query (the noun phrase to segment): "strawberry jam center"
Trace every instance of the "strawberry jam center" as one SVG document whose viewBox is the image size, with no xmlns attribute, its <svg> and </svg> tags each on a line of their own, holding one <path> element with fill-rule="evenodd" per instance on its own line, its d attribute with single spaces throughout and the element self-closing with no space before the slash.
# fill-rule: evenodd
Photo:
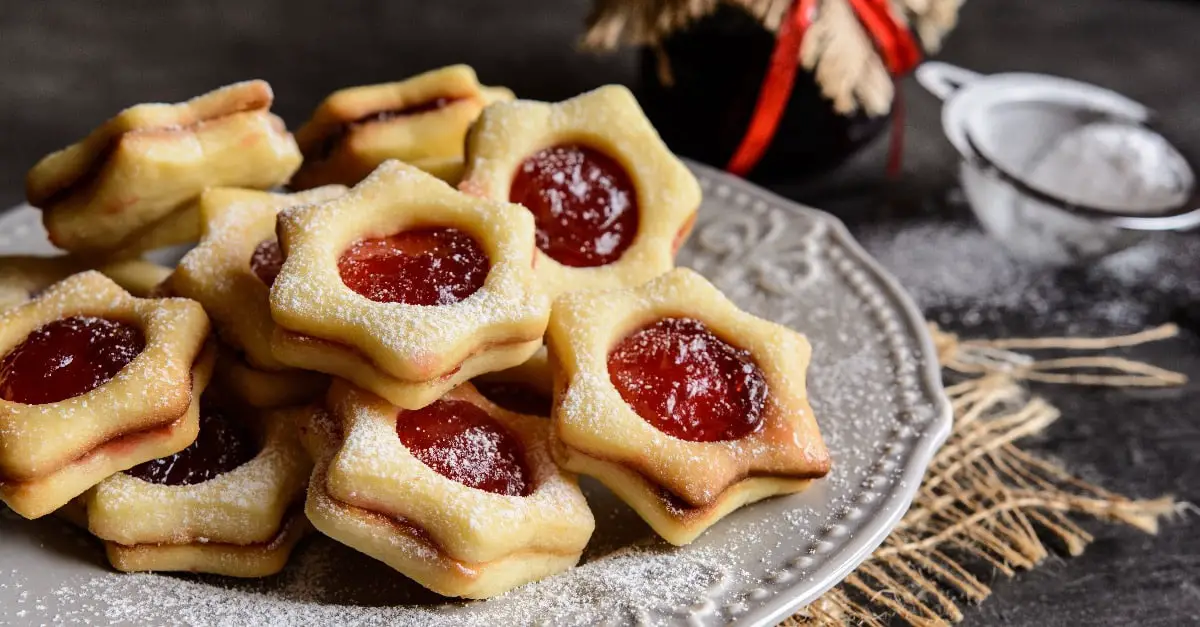
<svg viewBox="0 0 1200 627">
<path fill-rule="evenodd" d="M 552 399 L 530 385 L 518 382 L 502 381 L 473 381 L 472 383 L 483 396 L 493 403 L 506 410 L 526 415 L 548 417 L 552 408 Z"/>
<path fill-rule="evenodd" d="M 463 300 L 481 288 L 491 267 L 488 257 L 475 239 L 459 229 L 438 227 L 406 231 L 383 238 L 359 240 L 343 253 L 338 264 L 341 278 L 348 287 L 363 296 L 377 302 L 391 302 L 415 305 L 449 305 Z"/>
<path fill-rule="evenodd" d="M 510 187 L 510 201 L 526 206 L 535 217 L 537 246 L 544 253 L 563 265 L 575 267 L 592 267 L 606 265 L 619 259 L 635 238 L 640 223 L 636 190 L 626 170 L 614 159 L 595 149 L 578 145 L 561 145 L 544 149 L 525 159 L 518 168 Z"/>
<path fill-rule="evenodd" d="M 481 408 L 466 401 L 440 400 L 422 409 L 402 411 L 398 417 L 396 429 L 401 442 L 419 460 L 443 476 L 470 487 L 497 494 L 512 496 L 527 496 L 532 489 L 520 442 Z"/>
<path fill-rule="evenodd" d="M 139 355 L 145 347 L 145 337 L 140 329 L 130 324 L 101 318 L 81 316 L 67 318 L 49 323 L 32 332 L 0 362 L 0 398 L 12 402 L 28 404 L 40 404 L 57 402 L 84 394 L 108 382 L 126 365 Z"/>
<path fill-rule="evenodd" d="M 184 450 L 169 456 L 149 461 L 127 470 L 127 474 L 147 482 L 171 486 L 192 485 L 208 481 L 236 469 L 253 459 L 259 452 L 255 438 L 246 426 L 222 410 L 202 403 L 199 433 L 196 440 Z"/>
<path fill-rule="evenodd" d="M 621 340 L 608 356 L 608 367 L 611 381 L 627 404 L 641 417 L 660 431 L 683 440 L 698 442 L 724 441 L 740 439 L 760 428 L 767 392 L 764 376 L 748 352 L 730 345 L 713 334 L 702 322 L 687 318 L 666 318 L 640 329 Z"/>
<path fill-rule="evenodd" d="M 264 240 L 257 245 L 250 259 L 250 267 L 253 273 L 268 287 L 272 286 L 280 271 L 284 261 L 281 249 L 277 240 L 271 238 Z"/>
</svg>

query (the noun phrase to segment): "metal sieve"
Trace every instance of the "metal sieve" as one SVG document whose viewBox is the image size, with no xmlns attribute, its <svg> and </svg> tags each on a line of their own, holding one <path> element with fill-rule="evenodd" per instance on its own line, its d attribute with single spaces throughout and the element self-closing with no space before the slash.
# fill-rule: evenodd
<svg viewBox="0 0 1200 627">
<path fill-rule="evenodd" d="M 942 120 L 947 137 L 963 157 L 960 172 L 964 191 L 980 223 L 1017 255 L 1049 263 L 1073 263 L 1108 254 L 1137 242 L 1146 231 L 1183 230 L 1200 226 L 1200 204 L 1194 197 L 1196 179 L 1184 156 L 1150 124 L 1151 112 L 1144 106 L 1107 89 L 1059 77 L 1021 73 L 983 75 L 945 63 L 927 61 L 915 73 L 920 84 L 944 101 Z"/>
</svg>

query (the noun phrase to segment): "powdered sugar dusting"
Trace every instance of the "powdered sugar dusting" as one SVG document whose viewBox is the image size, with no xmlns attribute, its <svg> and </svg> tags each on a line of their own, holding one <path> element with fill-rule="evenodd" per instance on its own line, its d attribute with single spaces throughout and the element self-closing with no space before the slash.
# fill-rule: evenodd
<svg viewBox="0 0 1200 627">
<path fill-rule="evenodd" d="M 452 347 L 468 354 L 480 346 L 498 342 L 510 342 L 538 326 L 548 313 L 549 299 L 535 284 L 532 268 L 533 238 L 532 220 L 521 207 L 468 197 L 413 167 L 388 160 L 349 193 L 322 205 L 285 210 L 278 219 L 287 259 L 271 290 L 271 309 L 276 322 L 291 331 L 350 345 L 367 354 L 378 368 L 399 379 L 422 381 L 441 374 L 454 365 L 436 362 L 464 357 L 431 347 Z M 351 228 L 345 217 L 359 214 L 401 219 L 411 226 L 451 227 L 465 231 L 486 250 L 491 266 L 483 286 L 456 303 L 435 307 L 397 303 L 375 303 L 346 286 L 335 261 L 353 240 L 389 234 L 364 232 L 362 228 Z M 411 200 L 418 192 L 424 199 L 419 203 Z"/>
<path fill-rule="evenodd" d="M 767 395 L 767 383 L 749 351 L 733 346 L 714 335 L 703 322 L 689 318 L 667 318 L 638 330 L 621 340 L 608 354 L 608 368 L 612 382 L 623 398 L 637 413 L 663 431 L 690 441 L 736 440 L 760 428 Z"/>
<path fill-rule="evenodd" d="M 201 213 L 205 223 L 202 240 L 180 260 L 176 271 L 169 280 L 171 290 L 178 295 L 193 299 L 203 305 L 224 342 L 244 352 L 257 366 L 277 368 L 282 366 L 271 353 L 269 339 L 275 327 L 269 312 L 268 289 L 279 269 L 275 255 L 279 253 L 275 235 L 276 214 L 284 207 L 324 202 L 345 193 L 346 187 L 331 185 L 292 194 L 283 194 L 224 188 L 209 189 L 200 198 Z"/>
<path fill-rule="evenodd" d="M 330 496 L 352 505 L 383 512 L 409 520 L 429 533 L 449 553 L 467 561 L 490 561 L 517 549 L 536 548 L 563 551 L 579 547 L 586 539 L 593 525 L 592 515 L 573 481 L 555 465 L 548 450 L 546 421 L 531 417 L 498 414 L 491 417 L 523 445 L 528 480 L 533 490 L 526 496 L 510 496 L 503 493 L 491 494 L 445 477 L 407 449 L 397 433 L 397 417 L 392 409 L 362 404 L 358 393 L 351 393 L 340 405 L 337 413 L 348 412 L 343 419 L 347 427 L 346 438 L 330 463 Z M 460 400 L 459 392 L 452 392 L 448 399 Z"/>
<path fill-rule="evenodd" d="M 186 486 L 171 486 L 148 482 L 125 473 L 118 473 L 96 486 L 89 496 L 89 514 L 93 531 L 106 539 L 126 544 L 165 542 L 180 544 L 209 540 L 226 543 L 261 542 L 276 535 L 287 508 L 301 497 L 312 466 L 294 431 L 294 420 L 298 413 L 311 410 L 296 409 L 273 412 L 265 416 L 239 417 L 259 428 L 262 446 L 253 459 L 213 478 Z"/>
<path fill-rule="evenodd" d="M 617 212 L 611 202 L 605 210 L 568 212 L 589 213 L 597 220 L 572 220 L 575 228 L 590 223 L 587 236 L 561 237 L 570 230 L 557 223 L 551 237 L 540 237 L 539 246 L 548 253 L 539 263 L 540 278 L 555 295 L 578 289 L 636 285 L 670 268 L 672 245 L 700 203 L 700 190 L 694 175 L 668 150 L 641 111 L 630 91 L 611 84 L 556 104 L 525 101 L 496 103 L 485 109 L 468 134 L 465 160 L 466 170 L 459 189 L 469 194 L 494 199 L 508 199 L 519 190 L 513 172 L 524 172 L 522 161 L 557 142 L 573 142 L 598 150 L 614 160 L 625 171 L 637 194 L 617 205 L 640 207 L 636 217 L 629 211 Z M 535 193 L 531 197 L 540 228 L 568 214 L 561 204 Z M 596 199 L 610 195 L 593 180 L 585 186 L 563 175 L 563 199 L 590 195 Z M 635 227 L 637 237 L 630 241 L 617 234 L 618 227 L 623 231 Z M 597 266 L 597 261 L 608 264 L 587 270 L 568 266 Z M 602 261 L 619 253 L 619 259 L 611 263 Z M 581 255 L 580 243 L 588 254 Z M 586 177 L 586 167 L 579 175 Z"/>
<path fill-rule="evenodd" d="M 920 306 L 940 321 L 968 328 L 1017 311 L 1038 324 L 1063 332 L 1084 321 L 1100 321 L 1117 332 L 1143 325 L 1167 302 L 1194 303 L 1200 296 L 1200 279 L 1193 271 L 1200 259 L 1200 240 L 1173 233 L 1154 234 L 1135 246 L 1102 259 L 1084 268 L 1047 268 L 1011 257 L 1000 243 L 973 224 L 925 218 L 901 227 L 869 227 L 861 234 L 863 246 L 895 275 Z M 1090 293 L 1090 299 L 1075 298 L 1073 294 Z M 953 318 L 938 319 L 944 314 Z"/>
<path fill-rule="evenodd" d="M 488 602 L 455 602 L 451 613 L 438 598 L 381 564 L 323 538 L 301 546 L 288 570 L 275 579 L 245 582 L 216 578 L 103 573 L 81 582 L 65 582 L 46 592 L 30 591 L 20 573 L 14 570 L 3 585 L 18 590 L 18 602 L 7 609 L 15 616 L 20 612 L 49 619 L 60 625 L 147 623 L 193 625 L 311 627 L 318 625 L 402 625 L 488 627 L 525 624 L 568 625 L 621 624 L 645 617 L 643 603 L 683 608 L 697 601 L 712 587 L 722 585 L 726 576 L 715 555 L 708 559 L 682 556 L 654 547 L 622 549 L 577 568 L 570 573 L 520 588 Z M 348 572 L 361 587 L 346 587 Z"/>
<path fill-rule="evenodd" d="M 197 304 L 176 299 L 158 300 L 134 299 L 103 275 L 91 271 L 77 274 L 53 285 L 35 300 L 0 315 L 0 350 L 8 352 L 32 331 L 50 321 L 82 314 L 95 317 L 129 320 L 144 333 L 145 347 L 101 386 L 82 394 L 53 403 L 26 405 L 0 401 L 6 407 L 0 414 L 0 451 L 30 455 L 40 467 L 22 472 L 40 474 L 69 462 L 73 451 L 87 451 L 112 438 L 113 430 L 145 428 L 146 416 L 162 416 L 165 422 L 184 413 L 191 391 L 189 374 L 208 332 L 207 319 Z M 78 420 L 82 414 L 92 418 L 88 421 Z"/>
<path fill-rule="evenodd" d="M 397 419 L 397 434 L 407 449 L 422 462 L 442 475 L 465 485 L 498 494 L 513 496 L 525 496 L 532 488 L 524 460 L 523 447 L 509 431 L 490 417 L 485 410 L 470 402 L 440 400 L 420 410 L 402 412 Z"/>
<path fill-rule="evenodd" d="M 788 292 L 718 284 L 754 314 L 788 323 L 807 334 L 815 347 L 809 381 L 814 411 L 835 460 L 832 473 L 804 494 L 769 500 L 734 513 L 686 548 L 671 548 L 658 541 L 637 515 L 594 482 L 582 481 L 598 526 L 580 567 L 485 602 L 457 603 L 428 594 L 384 565 L 320 537 L 302 546 L 283 575 L 263 581 L 241 582 L 218 578 L 115 574 L 102 571 L 102 558 L 91 543 L 49 522 L 29 523 L 0 515 L 0 548 L 18 569 L 0 579 L 0 599 L 32 621 L 76 624 L 109 622 L 212 625 L 294 625 L 351 624 L 444 625 L 658 623 L 670 622 L 724 623 L 763 604 L 814 592 L 851 551 L 862 551 L 878 534 L 879 513 L 897 504 L 893 497 L 903 470 L 914 459 L 907 449 L 922 426 L 902 417 L 897 407 L 903 392 L 917 393 L 916 408 L 924 411 L 926 398 L 913 386 L 898 385 L 898 377 L 912 370 L 905 364 L 913 344 L 905 331 L 887 331 L 884 322 L 900 315 L 885 292 L 878 303 L 855 292 L 818 247 L 811 262 L 822 267 L 809 281 Z M 737 210 L 719 199 L 700 213 L 700 225 Z M 721 262 L 716 253 L 691 243 L 680 258 Z M 872 469 L 872 463 L 887 456 L 898 464 L 885 470 Z M 826 530 L 839 525 L 848 535 L 826 536 Z M 791 213 L 789 219 L 814 221 L 808 216 Z M 759 247 L 758 255 L 772 257 L 773 251 Z M 68 544 L 61 552 L 46 547 Z"/>
<path fill-rule="evenodd" d="M 621 165 L 605 154 L 592 148 L 574 145 L 559 145 L 544 149 L 525 159 L 512 181 L 511 199 L 531 210 L 537 225 L 537 244 L 540 250 L 564 265 L 579 267 L 601 266 L 615 261 L 632 243 L 638 231 L 639 219 L 636 189 Z"/>
<path fill-rule="evenodd" d="M 721 338 L 728 338 L 753 355 L 767 382 L 766 402 L 775 407 L 785 407 L 787 425 L 795 418 L 802 428 L 812 417 L 801 413 L 804 385 L 795 378 L 804 374 L 805 340 L 789 330 L 736 312 L 718 291 L 693 272 L 677 269 L 633 291 L 600 293 L 571 293 L 558 299 L 547 336 L 551 352 L 572 365 L 570 382 L 560 400 L 556 418 L 557 435 L 567 446 L 587 451 L 603 450 L 603 457 L 639 464 L 637 469 L 672 491 L 691 500 L 710 499 L 772 455 L 778 455 L 779 441 L 742 432 L 740 437 L 700 442 L 670 437 L 637 414 L 616 389 L 609 359 L 612 334 L 626 331 L 620 325 L 639 316 L 695 316 Z M 822 458 L 818 445 L 796 440 L 797 449 L 810 451 L 812 462 Z M 792 432 L 793 428 L 782 424 L 770 427 L 772 432 Z"/>
</svg>

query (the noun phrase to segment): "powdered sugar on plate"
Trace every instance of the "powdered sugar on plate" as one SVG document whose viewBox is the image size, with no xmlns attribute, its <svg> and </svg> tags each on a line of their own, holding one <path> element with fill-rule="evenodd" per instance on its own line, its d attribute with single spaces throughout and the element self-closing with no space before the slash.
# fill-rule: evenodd
<svg viewBox="0 0 1200 627">
<path fill-rule="evenodd" d="M 487 601 L 464 603 L 435 596 L 378 562 L 320 537 L 305 542 L 282 575 L 258 582 L 194 576 L 116 574 L 110 570 L 94 540 L 53 521 L 28 522 L 0 515 L 0 576 L 0 622 L 61 624 L 316 625 L 332 624 L 465 625 L 668 623 L 723 624 L 735 619 L 762 624 L 811 599 L 854 567 L 886 534 L 889 522 L 907 505 L 930 453 L 948 424 L 948 414 L 921 370 L 920 320 L 906 314 L 887 284 L 866 267 L 833 224 L 707 169 L 696 168 L 709 193 L 695 228 L 720 228 L 723 217 L 751 223 L 733 256 L 692 239 L 681 253 L 682 262 L 708 270 L 724 290 L 755 315 L 783 321 L 807 334 L 814 348 L 809 384 L 813 409 L 834 461 L 832 473 L 801 494 L 767 500 L 734 512 L 687 547 L 669 547 L 657 539 L 635 513 L 593 482 L 583 481 L 598 527 L 578 568 Z M 786 284 L 756 278 L 753 273 L 720 274 L 721 267 L 754 263 L 786 269 L 799 252 L 815 271 Z M 0 235 L 11 221 L 36 220 L 36 212 L 0 216 Z M 10 250 L 1 234 L 0 250 Z"/>
<path fill-rule="evenodd" d="M 863 246 L 894 274 L 922 309 L 937 322 L 967 328 L 1019 314 L 1032 325 L 1066 331 L 1085 323 L 1102 324 L 1117 332 L 1163 321 L 1163 309 L 1200 300 L 1200 279 L 1193 270 L 1200 262 L 1200 239 L 1173 233 L 1153 234 L 1135 246 L 1102 259 L 1086 267 L 1064 268 L 1045 267 L 1009 256 L 1003 245 L 972 223 L 925 218 L 898 225 L 894 223 L 864 228 L 859 234 Z"/>
<path fill-rule="evenodd" d="M 301 546 L 285 573 L 262 581 L 242 581 L 212 577 L 110 573 L 90 567 L 91 576 L 78 581 L 63 582 L 44 593 L 27 584 L 23 570 L 11 570 L 0 587 L 17 591 L 15 604 L 4 608 L 3 616 L 10 619 L 32 618 L 61 625 L 108 624 L 154 624 L 255 626 L 376 625 L 460 625 L 486 627 L 521 624 L 588 625 L 604 621 L 623 623 L 645 618 L 644 606 L 686 607 L 727 582 L 726 555 L 684 555 L 656 544 L 621 548 L 566 573 L 485 602 L 456 602 L 443 600 L 381 564 L 322 537 Z M 38 523 L 59 534 L 83 536 L 59 523 Z M 103 559 L 93 550 L 79 552 L 96 560 Z"/>
</svg>

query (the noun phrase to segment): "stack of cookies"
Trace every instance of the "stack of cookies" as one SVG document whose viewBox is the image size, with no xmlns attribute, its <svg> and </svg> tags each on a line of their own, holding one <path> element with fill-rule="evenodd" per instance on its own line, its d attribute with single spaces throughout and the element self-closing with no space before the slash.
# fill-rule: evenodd
<svg viewBox="0 0 1200 627">
<path fill-rule="evenodd" d="M 627 89 L 610 85 L 557 104 L 517 100 L 509 90 L 481 85 L 470 67 L 456 65 L 390 84 L 345 89 L 329 96 L 294 137 L 270 110 L 272 90 L 261 80 L 232 85 L 176 105 L 140 105 L 123 111 L 77 144 L 43 158 L 27 177 L 29 202 L 42 210 L 49 237 L 67 253 L 55 258 L 0 258 L 0 500 L 28 519 L 58 513 L 98 536 L 118 570 L 191 571 L 255 578 L 280 571 L 297 543 L 312 529 L 388 564 L 425 587 L 449 597 L 485 598 L 574 567 L 597 524 L 574 474 L 592 475 L 633 508 L 667 542 L 685 545 L 737 507 L 771 496 L 797 492 L 828 472 L 830 462 L 806 396 L 810 346 L 801 334 L 743 312 L 700 275 L 673 265 L 700 208 L 700 188 L 689 170 L 666 148 Z M 194 243 L 174 269 L 141 260 L 148 250 Z"/>
</svg>

